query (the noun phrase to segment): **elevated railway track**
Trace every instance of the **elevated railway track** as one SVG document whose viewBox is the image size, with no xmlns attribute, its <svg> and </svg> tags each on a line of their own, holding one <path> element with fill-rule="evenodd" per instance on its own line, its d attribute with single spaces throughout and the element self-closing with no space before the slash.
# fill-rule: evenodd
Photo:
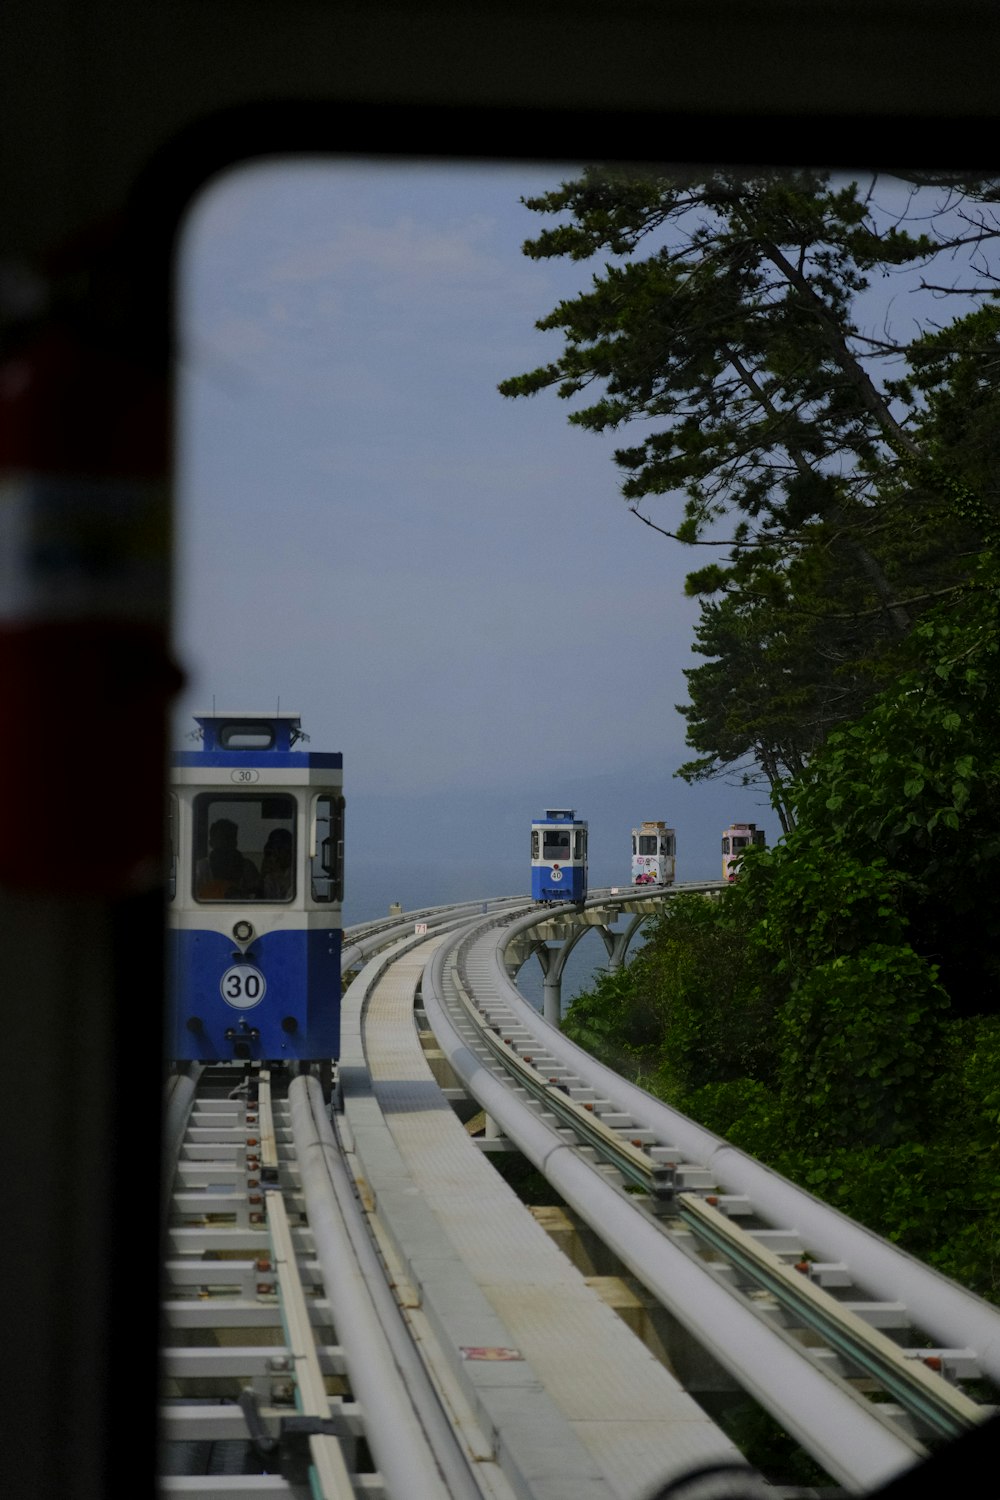
<svg viewBox="0 0 1000 1500">
<path fill-rule="evenodd" d="M 193 1495 L 521 1496 L 526 1500 L 642 1500 L 704 1465 L 738 1473 L 741 1495 L 792 1493 L 771 1474 L 757 1475 L 714 1419 L 740 1392 L 764 1409 L 816 1464 L 815 1494 L 871 1494 L 945 1443 L 989 1420 L 1000 1380 L 1000 1313 L 613 1074 L 571 1044 L 518 994 L 512 975 L 553 917 L 515 900 L 413 914 L 346 934 L 344 1042 L 335 1104 L 328 1109 L 316 1080 L 214 1071 L 174 1081 L 166 1135 L 177 1158 L 165 1202 L 163 1492 Z M 526 1209 L 498 1170 L 517 1154 L 548 1183 L 549 1208 Z M 601 895 L 581 917 L 610 924 L 636 897 Z"/>
</svg>

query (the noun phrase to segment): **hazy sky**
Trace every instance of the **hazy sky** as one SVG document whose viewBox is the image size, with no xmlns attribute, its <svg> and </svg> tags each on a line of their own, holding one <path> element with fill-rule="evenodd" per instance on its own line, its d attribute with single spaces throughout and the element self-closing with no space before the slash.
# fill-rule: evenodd
<svg viewBox="0 0 1000 1500">
<path fill-rule="evenodd" d="M 617 441 L 568 427 L 568 406 L 550 393 L 510 402 L 497 393 L 498 381 L 559 356 L 560 335 L 536 332 L 533 321 L 589 283 L 590 265 L 527 260 L 520 246 L 546 222 L 519 202 L 575 174 L 574 166 L 446 167 L 310 161 L 245 167 L 212 185 L 189 215 L 181 260 L 177 646 L 190 683 L 177 708 L 177 746 L 201 707 L 299 710 L 313 749 L 343 751 L 348 808 L 347 920 L 375 915 L 397 898 L 407 906 L 527 890 L 527 825 L 548 806 L 570 805 L 591 822 L 591 883 L 627 882 L 630 826 L 660 817 L 677 828 L 679 879 L 716 876 L 721 828 L 732 819 L 762 822 L 772 842 L 779 832 L 763 791 L 716 783 L 690 788 L 671 774 L 690 752 L 675 704 L 683 700 L 697 606 L 683 597 L 683 576 L 709 556 L 660 539 L 627 513 L 610 453 Z"/>
</svg>

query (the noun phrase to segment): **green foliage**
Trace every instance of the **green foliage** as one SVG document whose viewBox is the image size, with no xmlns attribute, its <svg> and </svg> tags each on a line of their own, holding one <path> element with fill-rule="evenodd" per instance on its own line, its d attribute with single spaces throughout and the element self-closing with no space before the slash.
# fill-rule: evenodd
<svg viewBox="0 0 1000 1500">
<path fill-rule="evenodd" d="M 723 1079 L 769 1076 L 775 1065 L 772 1027 L 773 999 L 763 971 L 755 984 L 750 973 L 754 961 L 744 929 L 729 918 L 726 903 L 710 903 L 700 896 L 679 895 L 669 903 L 666 913 L 651 926 L 650 940 L 627 968 L 599 977 L 592 992 L 578 996 L 562 1021 L 565 1033 L 608 1063 L 665 1097 Z"/>
<path fill-rule="evenodd" d="M 554 224 L 523 246 L 532 259 L 599 260 L 586 291 L 561 303 L 536 325 L 563 338 L 560 358 L 499 385 L 506 397 L 553 389 L 572 405 L 569 422 L 596 433 L 625 427 L 641 436 L 615 451 L 623 497 L 636 512 L 645 502 L 672 503 L 677 516 L 660 529 L 687 545 L 718 535 L 722 517 L 730 527 L 728 563 L 711 561 L 692 572 L 687 589 L 706 600 L 696 651 L 711 660 L 689 671 L 688 741 L 699 754 L 678 772 L 688 780 L 740 771 L 771 784 L 787 827 L 793 822 L 782 791 L 833 727 L 857 717 L 899 667 L 897 649 L 926 608 L 968 579 L 985 538 L 996 542 L 1000 411 L 1000 311 L 988 300 L 992 278 L 980 274 L 1000 230 L 993 186 L 964 178 L 946 186 L 911 175 L 912 195 L 904 220 L 879 207 L 881 181 L 838 183 L 821 171 L 590 167 L 557 190 L 525 201 Z M 868 335 L 857 301 L 877 276 L 930 280 L 934 262 L 945 262 L 950 280 L 963 265 L 984 304 L 970 316 L 900 342 Z"/>
<path fill-rule="evenodd" d="M 588 288 L 538 322 L 564 339 L 560 358 L 500 386 L 506 396 L 556 389 L 580 428 L 637 432 L 615 455 L 629 507 L 674 502 L 677 518 L 659 529 L 689 546 L 730 531 L 686 584 L 702 604 L 683 714 L 694 757 L 677 773 L 689 780 L 736 774 L 767 781 L 786 837 L 776 849 L 748 853 L 739 884 L 716 901 L 677 895 L 635 961 L 574 1002 L 564 1025 L 577 1040 L 721 1134 L 986 1295 L 998 1297 L 1000 1257 L 1000 910 L 992 896 L 1000 884 L 1000 321 L 990 257 L 1000 230 L 994 186 L 962 182 L 949 229 L 934 185 L 916 179 L 909 233 L 877 212 L 878 184 L 838 186 L 823 172 L 592 169 L 527 206 L 560 221 L 524 246 L 529 257 L 602 258 Z M 933 257 L 947 253 L 949 285 L 968 277 L 980 304 L 970 313 L 897 343 L 862 333 L 857 300 L 871 280 L 912 268 L 929 284 Z"/>
<path fill-rule="evenodd" d="M 693 896 L 674 898 L 677 918 L 658 922 L 645 948 L 629 966 L 574 1002 L 563 1026 L 576 1040 L 712 1130 L 982 1295 L 1000 1302 L 1000 1016 L 949 1019 L 946 998 L 930 967 L 905 945 L 862 943 L 869 925 L 857 911 L 838 932 L 860 944 L 855 955 L 809 967 L 809 949 L 798 947 L 799 972 L 808 975 L 793 988 L 775 984 L 767 1006 L 746 1005 L 740 981 L 746 976 L 759 995 L 767 965 L 769 920 L 761 883 L 769 887 L 770 852 L 748 862 L 754 872 L 715 903 Z M 819 924 L 825 942 L 834 940 L 837 924 Z M 684 994 L 656 992 L 682 979 Z M 726 1048 L 726 1014 L 732 1016 L 732 1047 Z M 654 1010 L 662 1019 L 659 1034 L 648 1025 Z M 620 1025 L 631 1042 L 621 1047 L 615 1031 Z M 631 1016 L 633 992 L 642 1020 Z"/>
<path fill-rule="evenodd" d="M 785 893 L 774 919 L 793 925 L 819 882 L 820 900 L 832 913 L 844 882 L 870 880 L 860 870 L 880 873 L 885 888 L 871 891 L 885 941 L 898 942 L 905 935 L 918 952 L 935 961 L 955 1014 L 972 1014 L 995 1005 L 1000 924 L 987 893 L 996 885 L 1000 853 L 1000 594 L 983 571 L 984 583 L 964 593 L 960 612 L 941 605 L 915 628 L 910 644 L 911 667 L 880 695 L 867 716 L 831 735 L 792 794 L 799 825 L 775 859 Z M 822 895 L 823 882 L 829 882 L 830 900 Z M 814 867 L 820 846 L 824 865 Z"/>
<path fill-rule="evenodd" d="M 641 950 L 628 968 L 599 974 L 596 978 L 594 991 L 582 994 L 574 1000 L 563 1020 L 563 1028 L 572 1039 L 627 1077 L 641 1078 L 655 1066 L 662 1035 L 661 1019 L 652 997 L 656 989 L 646 972 L 645 950 Z"/>
<path fill-rule="evenodd" d="M 937 1125 L 933 1104 L 947 995 L 936 982 L 936 974 L 908 946 L 873 943 L 815 966 L 793 989 L 781 1013 L 782 1042 L 779 1083 L 786 1129 L 799 1139 L 811 1138 L 824 1148 L 923 1140 Z"/>
<path fill-rule="evenodd" d="M 1000 593 L 985 561 L 959 612 L 944 604 L 928 614 L 911 635 L 908 668 L 881 692 L 868 713 L 830 736 L 790 791 L 798 821 L 777 848 L 748 851 L 740 882 L 713 902 L 692 894 L 675 896 L 636 962 L 614 977 L 614 1014 L 601 1010 L 600 990 L 575 1002 L 569 1017 L 587 1019 L 577 1037 L 610 1057 L 623 1024 L 634 1044 L 631 1056 L 616 1055 L 643 1083 L 710 1128 L 985 1295 L 1000 1299 L 1000 1015 L 996 1014 L 1000 918 L 993 896 L 1000 873 Z"/>
<path fill-rule="evenodd" d="M 532 258 L 612 256 L 586 292 L 559 306 L 536 326 L 565 334 L 561 360 L 501 384 L 503 395 L 526 395 L 552 385 L 566 399 L 602 381 L 608 394 L 570 416 L 577 425 L 599 431 L 642 415 L 659 423 L 640 444 L 617 453 L 626 499 L 677 491 L 689 495 L 688 516 L 707 518 L 732 502 L 752 515 L 779 515 L 791 484 L 810 497 L 798 510 L 823 514 L 841 487 L 815 460 L 845 449 L 866 461 L 879 450 L 893 426 L 860 375 L 848 316 L 854 296 L 866 288 L 870 269 L 923 261 L 936 245 L 931 235 L 879 229 L 857 183 L 834 189 L 825 173 L 621 170 L 589 167 L 578 181 L 526 203 L 539 214 L 572 216 L 524 246 Z"/>
<path fill-rule="evenodd" d="M 768 1157 L 770 1164 L 834 1206 L 987 1299 L 1000 1303 L 1000 1148 L 994 1138 L 955 1144 L 942 1133 L 936 1141 L 825 1151 L 811 1143 Z"/>
<path fill-rule="evenodd" d="M 771 1484 L 812 1491 L 833 1488 L 831 1478 L 764 1409 L 744 1397 L 725 1406 L 714 1415 L 723 1430 L 758 1471 L 767 1474 Z"/>
</svg>

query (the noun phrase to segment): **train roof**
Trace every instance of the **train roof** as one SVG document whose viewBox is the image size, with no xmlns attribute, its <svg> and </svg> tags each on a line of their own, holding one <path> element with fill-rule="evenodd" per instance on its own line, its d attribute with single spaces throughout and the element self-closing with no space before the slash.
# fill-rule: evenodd
<svg viewBox="0 0 1000 1500">
<path fill-rule="evenodd" d="M 251 761 L 262 761 L 270 765 L 300 766 L 337 768 L 343 764 L 340 753 L 307 753 L 293 749 L 299 741 L 309 742 L 301 727 L 301 715 L 290 711 L 220 710 L 193 714 L 197 727 L 190 737 L 201 741 L 199 750 L 179 752 L 172 757 L 174 766 L 235 766 Z"/>
<path fill-rule="evenodd" d="M 214 708 L 210 711 L 193 712 L 193 716 L 200 722 L 207 719 L 270 720 L 289 719 L 301 723 L 301 715 L 296 712 L 278 709 L 268 710 L 249 710 L 243 709 L 221 710 Z"/>
<path fill-rule="evenodd" d="M 554 822 L 582 822 L 582 819 L 578 819 L 574 809 L 547 809 L 541 818 L 534 819 L 533 823 Z"/>
</svg>

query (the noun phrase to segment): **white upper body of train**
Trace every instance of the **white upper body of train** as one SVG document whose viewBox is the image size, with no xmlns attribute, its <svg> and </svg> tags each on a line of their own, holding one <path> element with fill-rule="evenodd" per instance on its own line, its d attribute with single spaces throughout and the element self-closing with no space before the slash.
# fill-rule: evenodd
<svg viewBox="0 0 1000 1500">
<path fill-rule="evenodd" d="M 668 827 L 664 821 L 646 821 L 631 831 L 632 846 L 631 871 L 631 884 L 636 885 L 652 884 L 661 885 L 673 885 L 676 874 L 676 839 L 675 830 Z"/>
<path fill-rule="evenodd" d="M 722 878 L 731 883 L 736 880 L 743 854 L 748 847 L 766 847 L 766 836 L 763 829 L 758 829 L 755 823 L 733 823 L 722 834 Z"/>
</svg>

